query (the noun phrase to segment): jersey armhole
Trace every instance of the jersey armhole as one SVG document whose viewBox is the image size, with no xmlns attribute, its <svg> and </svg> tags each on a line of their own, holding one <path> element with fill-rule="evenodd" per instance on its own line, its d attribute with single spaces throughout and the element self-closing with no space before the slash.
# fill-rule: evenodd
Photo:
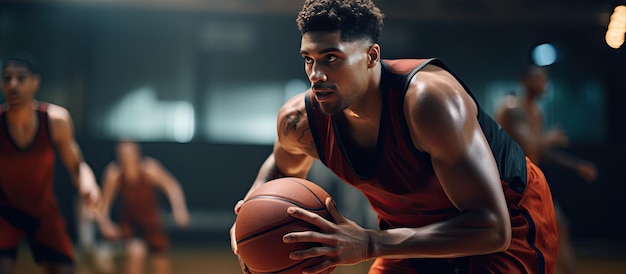
<svg viewBox="0 0 626 274">
<path fill-rule="evenodd" d="M 311 130 L 311 134 L 320 160 L 324 165 L 327 165 L 326 159 L 321 141 L 318 136 L 320 136 L 319 131 L 318 124 L 315 122 L 320 118 L 315 109 L 314 102 L 313 93 L 309 92 L 308 91 L 307 96 L 304 96 L 306 112 L 310 130 Z"/>
</svg>

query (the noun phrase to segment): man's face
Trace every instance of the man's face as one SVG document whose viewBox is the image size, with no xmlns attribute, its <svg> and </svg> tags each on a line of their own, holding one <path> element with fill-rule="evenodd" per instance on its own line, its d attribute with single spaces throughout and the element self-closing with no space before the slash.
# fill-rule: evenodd
<svg viewBox="0 0 626 274">
<path fill-rule="evenodd" d="M 130 142 L 120 142 L 117 147 L 117 151 L 118 159 L 120 166 L 124 169 L 135 169 L 137 166 L 140 159 L 140 154 L 138 146 L 134 143 Z"/>
<path fill-rule="evenodd" d="M 530 73 L 525 77 L 524 82 L 526 90 L 534 95 L 539 96 L 543 95 L 546 91 L 548 86 L 548 81 L 547 74 L 541 70 L 537 70 Z"/>
<path fill-rule="evenodd" d="M 341 41 L 341 34 L 338 30 L 334 32 L 307 32 L 302 36 L 301 47 L 301 55 L 304 60 L 306 73 L 311 83 L 311 87 L 323 111 L 331 116 L 340 113 L 357 101 L 367 90 L 369 78 L 368 65 L 370 44 L 367 40 L 348 41 Z"/>
<path fill-rule="evenodd" d="M 8 65 L 3 69 L 2 76 L 2 89 L 8 105 L 21 105 L 30 103 L 35 93 L 39 87 L 39 77 L 31 72 L 26 68 L 22 66 L 12 65 Z"/>
</svg>

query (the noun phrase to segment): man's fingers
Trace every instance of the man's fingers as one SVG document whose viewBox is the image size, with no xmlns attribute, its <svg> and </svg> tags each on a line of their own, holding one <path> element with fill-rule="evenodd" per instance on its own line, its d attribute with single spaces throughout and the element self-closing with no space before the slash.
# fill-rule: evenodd
<svg viewBox="0 0 626 274">
<path fill-rule="evenodd" d="M 244 202 L 244 200 L 239 200 L 236 204 L 234 208 L 235 215 L 236 213 L 237 215 Z"/>
<path fill-rule="evenodd" d="M 337 208 L 336 203 L 331 197 L 328 197 L 325 202 L 326 206 L 327 209 L 330 214 L 332 219 L 335 223 L 339 223 L 343 221 L 343 217 L 339 212 Z"/>
<path fill-rule="evenodd" d="M 286 212 L 293 217 L 300 219 L 304 221 L 312 224 L 318 227 L 322 230 L 327 230 L 331 229 L 332 223 L 317 214 L 298 207 L 289 207 Z"/>
<path fill-rule="evenodd" d="M 237 255 L 238 255 L 238 251 L 236 239 L 235 234 L 235 223 L 231 228 L 230 232 L 231 240 L 231 248 L 234 254 Z"/>
<path fill-rule="evenodd" d="M 324 245 L 332 246 L 337 244 L 337 239 L 332 236 L 331 235 L 314 231 L 303 231 L 301 232 L 291 232 L 284 235 L 282 239 L 284 243 L 299 243 L 297 242 L 306 243 L 320 243 Z"/>
<path fill-rule="evenodd" d="M 246 264 L 243 261 L 240 256 L 237 256 L 243 273 L 246 274 L 251 274 L 251 273 L 248 268 Z"/>
</svg>

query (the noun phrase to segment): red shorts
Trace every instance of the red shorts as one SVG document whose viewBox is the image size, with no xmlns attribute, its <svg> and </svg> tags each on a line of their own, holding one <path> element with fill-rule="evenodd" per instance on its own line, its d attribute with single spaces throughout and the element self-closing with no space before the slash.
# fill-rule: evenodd
<svg viewBox="0 0 626 274">
<path fill-rule="evenodd" d="M 145 241 L 148 247 L 151 252 L 163 252 L 169 250 L 169 239 L 165 230 L 164 229 L 162 224 L 158 222 L 145 223 L 128 221 L 121 221 L 119 225 L 120 227 L 122 236 L 126 239 L 137 238 L 141 239 Z"/>
<path fill-rule="evenodd" d="M 35 218 L 13 208 L 4 206 L 0 208 L 0 257 L 16 258 L 19 245 L 24 238 L 27 238 L 34 260 L 38 263 L 61 264 L 73 264 L 73 244 L 67 232 L 65 222 L 61 215 L 54 218 Z"/>
<path fill-rule="evenodd" d="M 370 269 L 369 274 L 402 273 L 412 274 L 423 273 L 508 273 L 514 274 L 519 273 L 554 273 L 558 247 L 556 219 L 551 193 L 546 180 L 541 170 L 527 159 L 527 168 L 528 182 L 523 195 L 505 187 L 505 195 L 509 204 L 509 211 L 511 219 L 512 235 L 510 246 L 506 251 L 485 255 L 451 259 L 377 259 Z"/>
</svg>

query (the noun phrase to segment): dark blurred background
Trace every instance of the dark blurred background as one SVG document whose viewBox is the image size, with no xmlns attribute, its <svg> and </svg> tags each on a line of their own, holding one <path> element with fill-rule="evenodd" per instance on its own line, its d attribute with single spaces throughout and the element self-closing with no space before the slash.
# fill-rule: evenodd
<svg viewBox="0 0 626 274">
<path fill-rule="evenodd" d="M 171 228 L 174 241 L 207 245 L 222 245 L 228 242 L 228 230 L 234 220 L 233 205 L 245 194 L 262 162 L 270 152 L 275 133 L 275 114 L 286 98 L 307 88 L 308 84 L 299 55 L 300 35 L 294 22 L 302 1 L 282 0 L 90 0 L 8 1 L 0 1 L 0 56 L 17 49 L 31 51 L 40 61 L 42 85 L 37 97 L 66 107 L 73 114 L 77 137 L 86 159 L 99 178 L 105 165 L 113 159 L 113 142 L 119 137 L 130 137 L 142 142 L 144 154 L 158 158 L 182 183 L 192 215 L 192 226 L 184 231 Z M 622 200 L 626 191 L 622 156 L 626 154 L 626 112 L 622 105 L 626 97 L 626 48 L 613 49 L 604 41 L 610 16 L 618 2 L 594 0 L 425 0 L 419 1 L 383 0 L 376 1 L 386 16 L 381 42 L 383 58 L 441 58 L 469 86 L 482 106 L 491 114 L 502 95 L 519 90 L 517 82 L 520 71 L 533 62 L 547 62 L 550 73 L 550 90 L 542 102 L 547 127 L 560 126 L 570 136 L 571 144 L 566 150 L 597 163 L 600 176 L 595 184 L 587 184 L 573 174 L 555 168 L 545 170 L 550 174 L 564 174 L 552 183 L 556 195 L 570 219 L 574 243 L 604 243 L 623 246 L 626 208 Z M 324 168 L 315 167 L 312 177 L 334 194 L 352 218 L 370 225 L 372 219 L 353 207 L 362 197 L 350 193 L 351 189 L 341 185 Z M 71 229 L 74 221 L 73 210 L 74 190 L 63 167 L 59 165 L 56 175 L 56 189 Z"/>
</svg>

